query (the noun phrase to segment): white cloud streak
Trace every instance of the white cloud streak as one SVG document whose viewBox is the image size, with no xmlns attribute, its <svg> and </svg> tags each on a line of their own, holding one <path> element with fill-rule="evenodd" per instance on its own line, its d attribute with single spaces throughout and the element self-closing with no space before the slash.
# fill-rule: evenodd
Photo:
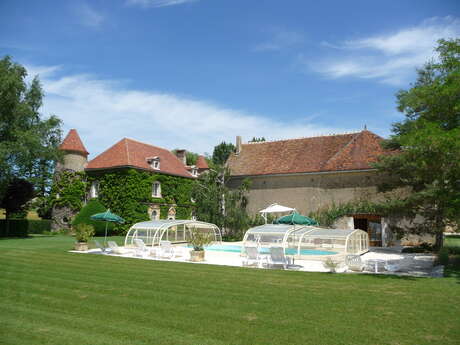
<svg viewBox="0 0 460 345">
<path fill-rule="evenodd" d="M 308 115 L 304 123 L 272 119 L 242 111 L 228 108 L 205 101 L 159 92 L 124 89 L 122 81 L 102 80 L 90 75 L 63 75 L 62 67 L 44 67 L 26 66 L 31 75 L 39 73 L 45 92 L 43 114 L 57 114 L 64 122 L 64 129 L 76 128 L 93 157 L 124 137 L 128 137 L 170 149 L 183 148 L 201 153 L 212 153 L 213 147 L 222 141 L 233 142 L 236 135 L 242 135 L 247 141 L 254 136 L 274 139 L 293 138 L 343 132 L 343 129 L 327 127 L 307 122 Z"/>
<path fill-rule="evenodd" d="M 180 5 L 182 4 L 194 2 L 199 0 L 126 0 L 126 4 L 130 5 L 143 7 L 146 8 L 152 7 L 153 8 L 165 7 L 170 6 Z"/>
<path fill-rule="evenodd" d="M 86 3 L 80 3 L 74 7 L 75 14 L 76 14 L 81 24 L 87 27 L 96 28 L 100 26 L 104 21 L 104 16 L 91 7 Z"/>
<path fill-rule="evenodd" d="M 367 37 L 359 39 L 346 41 L 340 44 L 332 44 L 324 41 L 321 45 L 340 51 L 341 55 L 326 59 L 320 62 L 310 61 L 302 57 L 300 58 L 301 62 L 310 68 L 330 78 L 354 77 L 368 79 L 376 79 L 384 83 L 400 86 L 408 82 L 415 72 L 415 68 L 420 67 L 431 58 L 435 58 L 434 50 L 437 40 L 460 37 L 460 19 L 448 16 L 443 18 L 434 17 L 423 22 L 418 26 L 406 28 L 390 34 Z"/>
</svg>

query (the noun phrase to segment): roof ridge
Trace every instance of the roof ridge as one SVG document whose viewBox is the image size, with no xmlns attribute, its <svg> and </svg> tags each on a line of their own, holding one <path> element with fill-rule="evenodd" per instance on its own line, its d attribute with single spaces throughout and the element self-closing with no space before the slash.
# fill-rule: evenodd
<svg viewBox="0 0 460 345">
<path fill-rule="evenodd" d="M 136 142 L 140 144 L 146 145 L 152 147 L 162 150 L 170 152 L 171 151 L 167 149 L 162 147 L 157 146 L 147 143 L 134 139 L 130 138 L 126 138 L 126 137 L 123 139 Z"/>
<path fill-rule="evenodd" d="M 350 139 L 350 141 L 340 149 L 330 158 L 322 165 L 323 167 L 328 165 L 328 163 L 332 161 L 342 154 L 342 152 L 346 150 L 346 148 L 347 148 L 354 143 L 359 136 L 362 135 L 363 131 L 361 131 L 357 133 Z"/>
<path fill-rule="evenodd" d="M 286 139 L 282 139 L 269 141 L 255 142 L 250 142 L 244 143 L 241 145 L 250 145 L 263 144 L 279 142 L 288 141 L 300 140 L 327 137 L 354 135 L 362 133 L 362 131 L 359 131 L 355 132 L 347 132 L 334 134 L 316 135 L 318 136 L 305 137 Z"/>
</svg>

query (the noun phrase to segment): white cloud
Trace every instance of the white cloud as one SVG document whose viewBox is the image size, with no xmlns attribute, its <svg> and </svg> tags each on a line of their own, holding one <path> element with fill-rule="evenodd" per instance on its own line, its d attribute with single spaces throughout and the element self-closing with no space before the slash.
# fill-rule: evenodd
<svg viewBox="0 0 460 345">
<path fill-rule="evenodd" d="M 178 5 L 197 1 L 199 0 L 128 0 L 125 2 L 129 5 L 135 5 L 143 7 L 162 7 Z"/>
<path fill-rule="evenodd" d="M 304 41 L 303 35 L 299 33 L 294 31 L 290 31 L 282 29 L 274 29 L 270 30 L 271 38 L 267 41 L 256 45 L 253 50 L 256 51 L 276 51 L 280 50 L 300 44 Z"/>
<path fill-rule="evenodd" d="M 331 78 L 352 77 L 377 79 L 382 82 L 395 85 L 400 85 L 408 82 L 415 72 L 415 68 L 420 67 L 430 59 L 435 57 L 434 50 L 437 40 L 443 38 L 447 39 L 460 36 L 460 20 L 451 16 L 442 18 L 437 17 L 429 19 L 414 27 L 406 28 L 390 34 L 367 37 L 359 39 L 346 41 L 340 44 L 332 44 L 324 41 L 322 45 L 330 48 L 339 49 L 341 55 L 318 62 L 310 61 L 301 57 L 301 61 L 315 71 Z"/>
<path fill-rule="evenodd" d="M 343 132 L 343 129 L 326 127 L 308 122 L 308 115 L 303 123 L 288 121 L 284 119 L 275 120 L 243 111 L 232 109 L 205 101 L 160 92 L 131 90 L 124 87 L 122 82 L 110 80 L 102 80 L 90 75 L 63 75 L 62 68 L 26 66 L 32 73 L 39 72 L 45 91 L 43 114 L 57 114 L 64 122 L 64 129 L 76 128 L 93 157 L 124 137 L 128 137 L 170 149 L 183 148 L 202 153 L 212 153 L 213 147 L 222 141 L 234 142 L 236 135 L 241 135 L 247 140 L 253 137 L 264 137 L 268 140 L 309 136 Z"/>
<path fill-rule="evenodd" d="M 86 3 L 80 3 L 74 7 L 75 14 L 76 14 L 81 24 L 85 26 L 94 28 L 98 27 L 102 24 L 104 20 L 104 16 L 91 7 Z"/>
</svg>

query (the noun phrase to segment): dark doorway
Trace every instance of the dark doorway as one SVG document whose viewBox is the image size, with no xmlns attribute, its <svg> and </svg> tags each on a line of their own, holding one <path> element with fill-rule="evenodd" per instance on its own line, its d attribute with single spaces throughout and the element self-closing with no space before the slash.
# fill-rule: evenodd
<svg viewBox="0 0 460 345">
<path fill-rule="evenodd" d="M 359 215 L 353 215 L 354 223 L 354 228 L 363 230 L 368 233 L 370 242 L 370 246 L 382 247 L 382 234 L 381 217 L 377 215 L 361 214 Z"/>
</svg>

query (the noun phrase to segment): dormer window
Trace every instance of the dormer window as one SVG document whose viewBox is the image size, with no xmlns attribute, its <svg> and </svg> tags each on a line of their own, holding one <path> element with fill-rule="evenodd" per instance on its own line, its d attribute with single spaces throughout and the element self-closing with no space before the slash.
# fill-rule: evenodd
<svg viewBox="0 0 460 345">
<path fill-rule="evenodd" d="M 198 177 L 198 170 L 194 165 L 192 168 L 192 174 L 194 177 Z"/>
<path fill-rule="evenodd" d="M 154 182 L 152 186 L 152 197 L 159 198 L 161 198 L 161 186 L 160 182 Z"/>
<path fill-rule="evenodd" d="M 149 158 L 147 158 L 147 161 L 149 165 L 150 165 L 152 169 L 156 170 L 160 170 L 160 157 L 156 156 L 155 157 Z"/>
</svg>

